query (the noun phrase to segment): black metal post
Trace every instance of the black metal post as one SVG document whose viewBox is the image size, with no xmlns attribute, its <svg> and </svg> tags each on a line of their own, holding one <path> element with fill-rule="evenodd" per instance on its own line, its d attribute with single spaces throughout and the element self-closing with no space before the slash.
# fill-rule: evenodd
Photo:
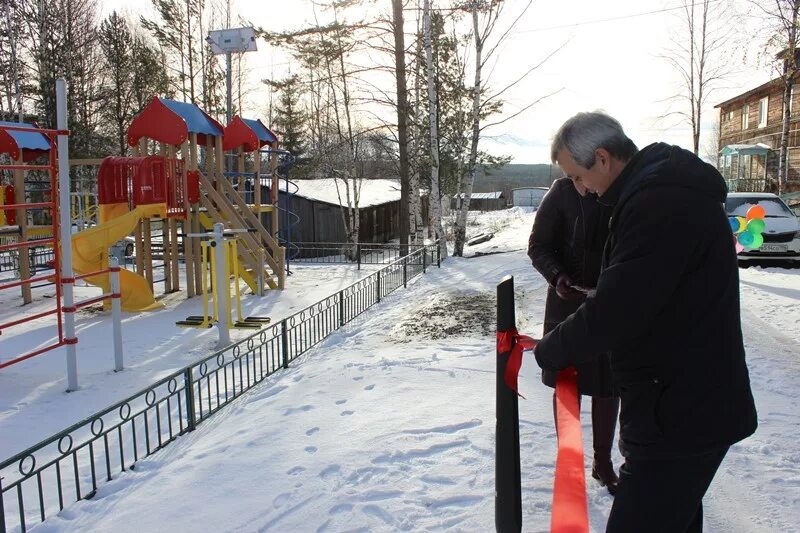
<svg viewBox="0 0 800 533">
<path fill-rule="evenodd" d="M 289 364 L 288 341 L 288 333 L 285 318 L 281 323 L 281 337 L 283 356 L 283 368 L 288 368 Z"/>
<path fill-rule="evenodd" d="M 6 533 L 4 502 L 2 484 L 2 477 L 0 477 L 0 533 Z"/>
<path fill-rule="evenodd" d="M 408 256 L 403 257 L 403 285 L 405 289 L 407 286 L 407 270 Z"/>
<path fill-rule="evenodd" d="M 423 247 L 423 252 L 422 257 L 423 261 L 422 263 L 423 269 L 423 273 L 427 272 L 426 271 L 427 259 L 427 247 Z"/>
<path fill-rule="evenodd" d="M 191 367 L 187 367 L 184 372 L 185 401 L 186 403 L 187 431 L 193 431 L 196 426 L 196 417 L 194 400 L 193 379 Z"/>
<path fill-rule="evenodd" d="M 361 245 L 357 243 L 356 248 L 357 260 L 358 268 L 356 269 L 360 270 L 361 266 Z"/>
<path fill-rule="evenodd" d="M 504 378 L 510 351 L 500 353 L 499 344 L 497 348 L 496 379 L 496 433 L 495 468 L 495 519 L 496 531 L 500 533 L 512 532 L 517 533 L 522 530 L 521 488 L 518 399 L 517 394 L 506 385 Z M 497 332 L 507 331 L 515 327 L 515 313 L 513 276 L 507 276 L 497 285 Z"/>
<path fill-rule="evenodd" d="M 377 302 L 378 304 L 381 300 L 381 270 L 376 271 L 376 294 Z"/>
<path fill-rule="evenodd" d="M 339 291 L 339 328 L 343 327 L 345 323 L 344 314 L 344 290 Z"/>
<path fill-rule="evenodd" d="M 437 240 L 436 246 L 437 260 L 437 267 L 440 268 L 441 266 L 441 242 Z"/>
</svg>

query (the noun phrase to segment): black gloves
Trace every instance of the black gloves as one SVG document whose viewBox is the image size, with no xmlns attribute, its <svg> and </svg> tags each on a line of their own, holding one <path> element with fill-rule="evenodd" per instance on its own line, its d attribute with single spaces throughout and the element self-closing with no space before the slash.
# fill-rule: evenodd
<svg viewBox="0 0 800 533">
<path fill-rule="evenodd" d="M 567 274 L 562 273 L 557 276 L 555 284 L 555 288 L 558 296 L 562 299 L 568 301 L 579 301 L 584 298 L 585 294 L 573 288 L 572 287 L 573 282 Z"/>
</svg>

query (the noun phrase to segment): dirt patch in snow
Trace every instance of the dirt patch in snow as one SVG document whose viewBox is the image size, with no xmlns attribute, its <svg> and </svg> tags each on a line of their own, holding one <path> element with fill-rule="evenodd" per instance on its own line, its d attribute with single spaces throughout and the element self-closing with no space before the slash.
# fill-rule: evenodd
<svg viewBox="0 0 800 533">
<path fill-rule="evenodd" d="M 394 342 L 406 342 L 412 337 L 432 339 L 440 339 L 452 336 L 490 336 L 495 334 L 496 320 L 496 296 L 492 293 L 458 294 L 446 293 L 436 295 L 413 311 L 411 315 L 393 327 L 389 336 Z"/>
</svg>

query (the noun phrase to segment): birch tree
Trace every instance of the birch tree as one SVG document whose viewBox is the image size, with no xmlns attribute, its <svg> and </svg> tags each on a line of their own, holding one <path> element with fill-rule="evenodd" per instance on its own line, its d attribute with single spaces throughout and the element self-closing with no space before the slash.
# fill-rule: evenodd
<svg viewBox="0 0 800 533">
<path fill-rule="evenodd" d="M 726 0 L 684 0 L 680 10 L 678 31 L 673 34 L 671 46 L 662 57 L 679 74 L 681 91 L 669 99 L 679 103 L 681 109 L 666 115 L 676 114 L 691 126 L 693 152 L 698 155 L 701 147 L 701 129 L 703 112 L 708 100 L 721 81 L 732 73 L 734 62 L 730 61 L 733 25 L 731 23 L 730 10 Z"/>
<path fill-rule="evenodd" d="M 429 110 L 430 154 L 430 166 L 429 223 L 440 249 L 441 257 L 446 258 L 448 254 L 442 221 L 441 202 L 439 183 L 439 155 L 438 112 L 437 96 L 434 77 L 433 48 L 431 34 L 431 0 L 425 0 L 423 18 L 427 80 L 428 106 Z"/>
</svg>

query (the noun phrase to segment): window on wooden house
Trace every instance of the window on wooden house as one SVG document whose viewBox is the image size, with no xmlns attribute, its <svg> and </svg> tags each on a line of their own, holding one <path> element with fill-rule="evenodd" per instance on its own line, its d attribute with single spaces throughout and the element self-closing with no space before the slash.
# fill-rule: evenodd
<svg viewBox="0 0 800 533">
<path fill-rule="evenodd" d="M 758 128 L 766 127 L 767 123 L 768 106 L 769 98 L 768 96 L 763 98 L 759 101 L 758 108 Z"/>
<path fill-rule="evenodd" d="M 744 130 L 748 129 L 749 125 L 749 104 L 745 104 L 743 107 L 742 112 L 742 130 Z"/>
</svg>

